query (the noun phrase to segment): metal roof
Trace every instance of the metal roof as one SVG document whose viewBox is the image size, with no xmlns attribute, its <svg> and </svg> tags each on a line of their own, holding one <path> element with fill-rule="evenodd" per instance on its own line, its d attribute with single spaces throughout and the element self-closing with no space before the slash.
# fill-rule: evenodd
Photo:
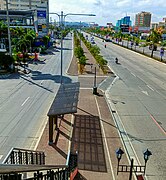
<svg viewBox="0 0 166 180">
<path fill-rule="evenodd" d="M 61 84 L 61 85 L 53 102 L 51 106 L 47 115 L 49 116 L 64 115 L 62 114 L 76 113 L 77 111 L 78 98 L 79 92 L 80 83 L 78 82 L 74 83 L 66 84 Z"/>
</svg>

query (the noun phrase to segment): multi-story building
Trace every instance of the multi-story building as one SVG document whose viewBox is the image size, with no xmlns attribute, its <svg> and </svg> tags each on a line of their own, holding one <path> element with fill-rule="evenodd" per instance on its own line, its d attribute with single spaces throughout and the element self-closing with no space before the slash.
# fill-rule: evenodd
<svg viewBox="0 0 166 180">
<path fill-rule="evenodd" d="M 151 14 L 150 12 L 146 12 L 142 11 L 141 13 L 136 14 L 135 21 L 135 28 L 139 30 L 137 31 L 141 31 L 145 32 L 150 31 L 151 19 Z"/>
<path fill-rule="evenodd" d="M 124 33 L 129 33 L 129 28 L 131 25 L 131 23 L 130 16 L 125 16 L 125 17 L 120 19 L 120 20 L 117 21 L 116 25 L 115 29 L 116 27 L 116 31 L 117 31 L 121 30 L 123 34 Z"/>
<path fill-rule="evenodd" d="M 125 16 L 125 17 L 120 19 L 120 20 L 117 21 L 116 26 L 116 27 L 120 27 L 122 25 L 127 25 L 131 26 L 131 23 L 130 16 Z"/>
<path fill-rule="evenodd" d="M 10 25 L 11 27 L 14 23 L 15 26 L 22 25 L 24 26 L 29 24 L 34 26 L 36 33 L 42 36 L 48 34 L 49 18 L 49 0 L 0 0 L 0 19 L 4 20 L 4 22 L 8 22 L 6 20 L 6 2 L 8 2 L 8 10 L 10 13 Z M 31 14 L 26 17 L 25 15 L 26 13 Z M 32 13 L 33 11 L 33 15 L 32 17 Z"/>
<path fill-rule="evenodd" d="M 48 2 L 48 0 L 8 0 L 8 8 L 11 10 L 22 10 L 35 9 L 36 7 L 37 6 L 41 4 L 41 3 Z M 0 0 L 0 10 L 6 10 L 6 0 Z"/>
</svg>

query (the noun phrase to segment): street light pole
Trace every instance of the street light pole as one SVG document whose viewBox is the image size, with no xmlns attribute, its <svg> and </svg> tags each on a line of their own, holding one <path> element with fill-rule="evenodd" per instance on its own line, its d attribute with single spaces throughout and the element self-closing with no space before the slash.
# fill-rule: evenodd
<svg viewBox="0 0 166 180">
<path fill-rule="evenodd" d="M 121 148 L 120 148 L 116 150 L 116 155 L 118 160 L 117 173 L 118 176 L 118 172 L 127 172 L 131 173 L 129 175 L 129 180 L 132 180 L 132 172 L 138 173 L 136 172 L 143 173 L 145 176 L 146 164 L 148 160 L 150 155 L 152 155 L 151 151 L 148 150 L 148 149 L 143 153 L 145 162 L 145 165 L 144 166 L 138 165 L 134 165 L 134 161 L 132 157 L 131 161 L 131 165 L 120 165 L 120 161 L 124 152 Z"/>
<path fill-rule="evenodd" d="M 6 4 L 7 18 L 7 25 L 8 33 L 8 37 L 9 51 L 9 55 L 12 56 L 11 43 L 11 39 L 10 26 L 9 12 L 8 7 L 8 0 L 6 0 Z"/>
<path fill-rule="evenodd" d="M 135 160 L 131 159 L 130 171 L 129 180 L 132 180 L 132 174 L 134 161 Z"/>
<path fill-rule="evenodd" d="M 62 33 L 63 27 L 65 23 L 65 20 L 66 16 L 70 15 L 74 15 L 87 16 L 97 16 L 93 14 L 77 14 L 73 13 L 63 14 L 63 12 L 62 10 L 60 15 L 57 13 L 48 13 L 51 14 L 56 14 L 59 18 L 61 30 L 61 65 L 60 80 L 60 84 L 64 83 L 63 82 L 62 78 L 63 79 L 63 77 L 62 77 L 63 75 L 63 40 Z"/>
<path fill-rule="evenodd" d="M 61 13 L 60 17 L 61 23 L 60 22 L 61 26 L 60 24 L 61 30 L 61 69 L 60 80 L 60 84 L 62 84 L 62 80 L 63 76 L 62 78 L 63 74 L 62 72 L 63 70 L 63 31 L 62 33 L 63 27 L 63 11 L 61 11 Z"/>
</svg>

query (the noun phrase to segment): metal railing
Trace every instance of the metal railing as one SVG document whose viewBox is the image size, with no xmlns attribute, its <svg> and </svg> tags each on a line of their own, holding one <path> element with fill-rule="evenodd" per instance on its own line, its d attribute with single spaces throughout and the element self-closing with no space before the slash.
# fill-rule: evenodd
<svg viewBox="0 0 166 180">
<path fill-rule="evenodd" d="M 3 164 L 27 164 L 25 165 L 31 164 L 44 165 L 45 163 L 45 156 L 44 152 L 40 151 L 36 151 L 23 149 L 16 148 L 12 148 L 5 159 L 4 158 Z"/>
<path fill-rule="evenodd" d="M 3 160 L 3 164 L 0 164 L 0 180 L 23 180 L 21 179 L 28 180 L 48 180 L 46 179 L 53 180 L 67 180 L 72 177 L 73 180 L 76 174 L 75 172 L 73 176 L 73 172 L 78 171 L 77 164 L 78 166 L 78 154 L 76 153 L 72 153 L 69 151 L 67 159 L 66 165 L 55 165 L 57 166 L 49 165 L 45 165 L 45 157 L 44 153 L 45 152 L 28 150 L 24 149 L 12 148 L 5 159 Z"/>
<path fill-rule="evenodd" d="M 0 180 L 23 180 L 21 179 L 28 180 L 48 180 L 46 179 L 53 180 L 68 180 L 69 178 L 70 173 L 67 166 L 65 165 L 54 166 L 44 165 L 0 165 Z"/>
</svg>

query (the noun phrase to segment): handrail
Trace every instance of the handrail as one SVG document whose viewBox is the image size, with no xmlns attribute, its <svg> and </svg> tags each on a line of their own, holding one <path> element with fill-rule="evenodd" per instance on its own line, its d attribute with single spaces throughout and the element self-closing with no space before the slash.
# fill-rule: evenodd
<svg viewBox="0 0 166 180">
<path fill-rule="evenodd" d="M 35 180 L 39 178 L 51 178 L 53 179 L 58 177 L 58 180 L 68 180 L 70 176 L 71 177 L 75 177 L 78 171 L 77 165 L 78 157 L 77 159 L 78 154 L 77 152 L 72 154 L 70 150 L 66 161 L 66 165 L 48 165 L 40 164 L 42 165 L 36 164 L 30 164 L 31 162 L 31 155 L 30 157 L 26 156 L 26 164 L 16 163 L 19 162 L 20 162 L 20 159 L 18 161 L 17 158 L 20 158 L 20 154 L 18 154 L 22 151 L 24 151 L 26 155 L 28 153 L 26 152 L 34 153 L 44 153 L 40 151 L 36 152 L 38 151 L 25 150 L 25 149 L 12 148 L 9 152 L 7 158 L 2 162 L 6 163 L 9 159 L 10 162 L 15 162 L 12 164 L 8 164 L 10 163 L 4 164 L 0 164 L 0 179 L 11 179 L 16 180 L 20 179 L 21 180 L 23 178 L 23 174 L 27 176 L 26 180 Z M 24 161 L 22 160 L 21 160 L 22 163 Z M 16 159 L 14 159 L 15 157 L 16 155 Z M 27 160 L 28 158 L 28 162 Z M 73 174 L 74 172 L 74 176 Z"/>
<path fill-rule="evenodd" d="M 69 179 L 70 173 L 67 166 L 63 165 L 54 166 L 50 165 L 6 165 L 2 164 L 1 166 L 0 164 L 0 179 L 3 180 L 11 180 L 9 179 L 16 180 L 20 180 L 24 179 L 28 180 L 47 179 L 67 180 Z"/>
<path fill-rule="evenodd" d="M 3 160 L 2 164 L 38 164 L 42 165 L 40 164 L 45 164 L 45 156 L 44 152 L 40 151 L 28 150 L 26 149 L 12 148 L 8 153 L 4 160 Z"/>
<path fill-rule="evenodd" d="M 37 171 L 50 170 L 61 169 L 68 168 L 68 166 L 66 165 L 21 165 L 15 164 L 17 165 L 9 164 L 0 164 L 0 174 L 4 174 L 17 173 L 30 172 Z"/>
</svg>

